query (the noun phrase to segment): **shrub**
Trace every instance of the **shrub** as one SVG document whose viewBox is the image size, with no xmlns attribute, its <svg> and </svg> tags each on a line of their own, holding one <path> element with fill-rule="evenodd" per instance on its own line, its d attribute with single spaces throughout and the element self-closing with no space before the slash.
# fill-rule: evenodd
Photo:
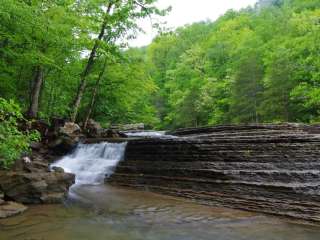
<svg viewBox="0 0 320 240">
<path fill-rule="evenodd" d="M 37 131 L 27 131 L 23 132 L 18 129 L 18 121 L 24 121 L 24 119 L 19 106 L 11 100 L 8 101 L 0 97 L 0 167 L 5 168 L 9 167 L 24 153 L 30 152 L 30 143 L 33 141 L 37 141 L 41 138 Z"/>
</svg>

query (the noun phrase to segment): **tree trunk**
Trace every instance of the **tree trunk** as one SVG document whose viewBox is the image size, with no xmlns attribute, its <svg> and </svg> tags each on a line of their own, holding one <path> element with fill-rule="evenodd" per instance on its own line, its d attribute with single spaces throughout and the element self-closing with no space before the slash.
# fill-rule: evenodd
<svg viewBox="0 0 320 240">
<path fill-rule="evenodd" d="M 29 118 L 36 118 L 38 113 L 39 107 L 39 99 L 44 76 L 43 67 L 41 66 L 36 66 L 34 81 L 31 93 L 31 101 L 29 109 L 27 114 Z"/>
<path fill-rule="evenodd" d="M 56 88 L 56 80 L 60 81 L 61 79 L 62 72 L 64 67 L 59 71 L 57 78 L 52 80 L 49 96 L 49 98 L 47 106 L 47 115 L 51 118 L 53 116 L 55 109 L 55 100 L 54 102 L 55 96 Z"/>
<path fill-rule="evenodd" d="M 91 115 L 95 102 L 96 97 L 99 87 L 100 82 L 105 72 L 106 67 L 107 63 L 107 56 L 104 62 L 103 67 L 98 77 L 94 87 L 92 91 L 92 94 L 90 104 L 89 104 L 87 113 L 85 119 L 83 127 L 85 130 L 87 127 L 87 125 Z"/>
<path fill-rule="evenodd" d="M 85 68 L 83 72 L 80 77 L 80 82 L 76 96 L 73 103 L 71 116 L 71 121 L 75 123 L 77 116 L 81 102 L 84 92 L 86 88 L 86 79 L 89 74 L 92 67 L 94 63 L 96 55 L 96 53 L 101 41 L 105 34 L 105 30 L 107 23 L 108 16 L 111 11 L 113 4 L 114 3 L 109 3 L 105 16 L 104 20 L 101 26 L 100 33 L 98 36 L 92 49 L 88 60 Z"/>
</svg>

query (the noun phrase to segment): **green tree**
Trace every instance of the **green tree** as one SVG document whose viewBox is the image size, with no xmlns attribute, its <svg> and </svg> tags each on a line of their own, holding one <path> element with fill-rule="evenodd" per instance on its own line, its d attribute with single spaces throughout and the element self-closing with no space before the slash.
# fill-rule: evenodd
<svg viewBox="0 0 320 240">
<path fill-rule="evenodd" d="M 39 134 L 36 132 L 21 132 L 18 128 L 18 122 L 24 120 L 21 111 L 20 107 L 11 100 L 7 102 L 4 98 L 0 98 L 0 167 L 7 168 L 11 166 L 23 153 L 27 153 L 30 149 L 30 145 L 31 141 L 35 141 L 39 140 Z"/>
<path fill-rule="evenodd" d="M 261 47 L 264 43 L 252 33 L 249 33 L 246 41 L 244 41 L 237 51 L 237 61 L 233 64 L 235 65 L 233 69 L 234 73 L 231 85 L 230 110 L 230 117 L 234 123 L 253 123 L 251 122 L 259 123 L 262 119 L 260 111 L 260 106 L 261 106 L 264 87 L 263 84 L 264 71 L 263 56 Z"/>
<path fill-rule="evenodd" d="M 164 15 L 167 10 L 161 11 L 153 5 L 157 0 L 132 0 L 128 1 L 116 0 L 110 0 L 106 3 L 104 2 L 98 7 L 103 11 L 101 14 L 101 26 L 97 38 L 95 39 L 86 64 L 83 71 L 80 76 L 80 81 L 77 93 L 72 106 L 71 121 L 75 121 L 79 110 L 83 94 L 85 93 L 87 82 L 87 78 L 97 58 L 99 49 L 104 42 L 108 43 L 110 39 L 117 40 L 132 31 L 140 30 L 136 23 L 137 20 L 155 14 Z"/>
</svg>

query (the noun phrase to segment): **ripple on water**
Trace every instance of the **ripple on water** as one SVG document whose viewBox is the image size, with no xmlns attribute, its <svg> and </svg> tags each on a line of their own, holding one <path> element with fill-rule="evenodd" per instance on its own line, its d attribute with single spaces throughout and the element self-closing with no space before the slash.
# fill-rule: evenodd
<svg viewBox="0 0 320 240">
<path fill-rule="evenodd" d="M 202 206 L 175 198 L 163 196 L 156 194 L 116 188 L 105 186 L 79 186 L 72 189 L 71 196 L 65 205 L 53 205 L 31 206 L 25 214 L 4 220 L 0 220 L 0 240 L 107 240 L 217 240 L 318 240 L 320 236 L 320 227 L 297 224 L 278 218 L 235 210 Z"/>
</svg>

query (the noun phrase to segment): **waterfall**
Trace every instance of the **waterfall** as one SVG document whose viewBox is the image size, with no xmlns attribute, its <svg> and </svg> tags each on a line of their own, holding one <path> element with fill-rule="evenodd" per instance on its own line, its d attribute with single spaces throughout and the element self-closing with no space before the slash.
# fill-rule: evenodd
<svg viewBox="0 0 320 240">
<path fill-rule="evenodd" d="M 63 168 L 67 172 L 76 174 L 76 184 L 98 184 L 103 183 L 105 177 L 111 175 L 119 161 L 123 159 L 126 147 L 126 143 L 101 143 L 97 144 L 79 144 L 73 153 L 62 158 L 62 159 L 51 165 L 51 167 L 55 167 L 54 166 Z"/>
</svg>

